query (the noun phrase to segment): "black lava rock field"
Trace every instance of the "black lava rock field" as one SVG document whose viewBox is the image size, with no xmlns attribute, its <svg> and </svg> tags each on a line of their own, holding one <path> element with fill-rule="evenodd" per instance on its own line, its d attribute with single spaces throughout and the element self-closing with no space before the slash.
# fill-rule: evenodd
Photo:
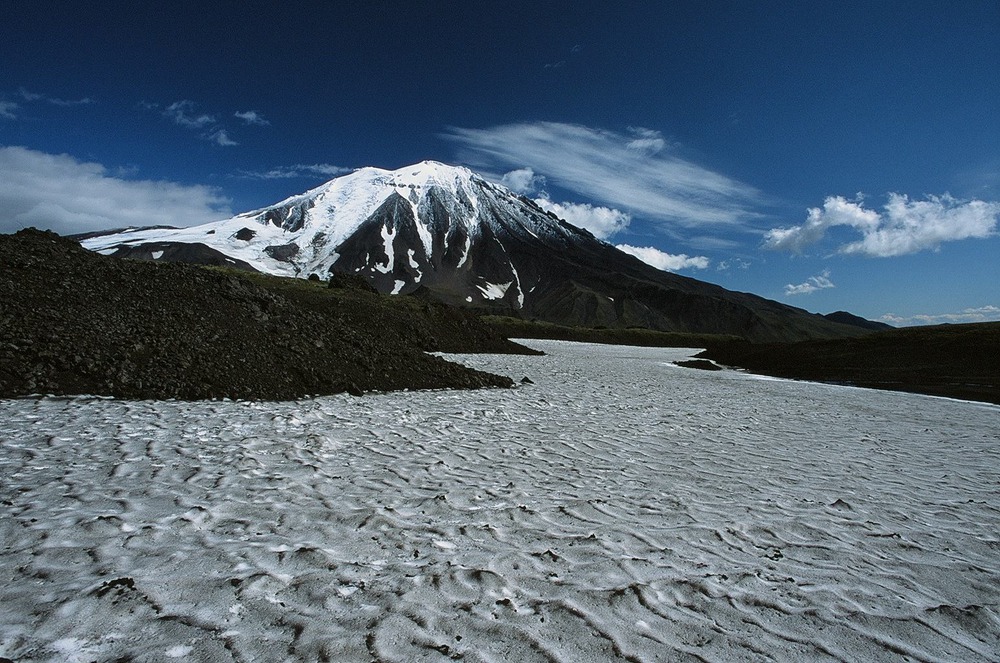
<svg viewBox="0 0 1000 663">
<path fill-rule="evenodd" d="M 476 371 L 428 354 L 424 350 L 483 351 L 528 351 L 497 336 L 471 316 L 413 302 L 401 305 L 375 293 L 328 288 L 322 283 L 299 282 L 181 264 L 115 259 L 86 251 L 75 240 L 29 228 L 12 235 L 0 235 L 0 397 L 88 394 L 138 399 L 203 399 L 214 398 L 282 400 L 322 394 L 410 389 L 509 387 L 511 379 Z"/>
</svg>

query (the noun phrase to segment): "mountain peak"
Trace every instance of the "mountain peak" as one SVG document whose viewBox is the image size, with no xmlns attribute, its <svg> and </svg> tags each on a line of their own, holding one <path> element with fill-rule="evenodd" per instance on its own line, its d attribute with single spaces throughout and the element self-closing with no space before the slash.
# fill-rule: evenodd
<svg viewBox="0 0 1000 663">
<path fill-rule="evenodd" d="M 451 188 L 457 185 L 467 184 L 474 180 L 483 181 L 482 178 L 466 167 L 451 165 L 436 161 L 426 160 L 418 163 L 402 167 L 392 171 L 384 171 L 393 181 L 396 186 L 426 186 L 437 185 Z"/>
</svg>

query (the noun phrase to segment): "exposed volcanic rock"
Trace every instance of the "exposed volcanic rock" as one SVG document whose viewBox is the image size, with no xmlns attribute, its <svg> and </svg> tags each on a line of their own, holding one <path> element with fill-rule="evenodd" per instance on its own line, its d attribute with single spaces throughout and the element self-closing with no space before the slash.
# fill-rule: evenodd
<svg viewBox="0 0 1000 663">
<path fill-rule="evenodd" d="M 122 245 L 107 253 L 113 257 L 183 263 L 200 265 L 229 267 L 247 271 L 256 271 L 251 265 L 244 261 L 230 257 L 204 244 L 200 243 L 152 242 L 136 246 Z"/>
<path fill-rule="evenodd" d="M 720 363 L 774 376 L 828 382 L 845 383 L 865 387 L 904 391 L 990 402 L 1000 405 L 1000 322 L 891 329 L 857 338 L 817 340 L 792 343 L 751 344 L 744 342 L 729 342 L 712 345 L 698 356 Z"/>
<path fill-rule="evenodd" d="M 512 380 L 472 370 L 424 353 L 418 342 L 408 342 L 402 333 L 382 334 L 380 329 L 407 326 L 409 318 L 395 319 L 391 310 L 375 306 L 373 314 L 360 299 L 341 299 L 337 307 L 343 314 L 336 317 L 318 306 L 311 308 L 286 295 L 231 273 L 180 264 L 114 259 L 83 250 L 75 241 L 33 229 L 0 236 L 0 398 L 40 393 L 109 395 L 130 398 L 208 398 L 289 399 L 314 394 L 412 388 L 468 388 L 512 385 Z M 322 284 L 297 282 L 322 294 L 333 293 Z M 365 296 L 377 301 L 386 298 L 365 292 Z"/>
<path fill-rule="evenodd" d="M 434 162 L 425 162 L 393 171 L 366 167 L 275 205 L 226 220 L 193 228 L 122 232 L 86 239 L 83 246 L 104 252 L 143 248 L 150 243 L 203 243 L 264 273 L 305 278 L 314 273 L 324 279 L 334 272 L 354 273 L 367 279 L 382 293 L 408 294 L 422 289 L 424 297 L 494 313 L 567 325 L 625 327 L 640 326 L 663 331 L 736 335 L 759 342 L 863 335 L 867 330 L 855 324 L 845 324 L 799 309 L 657 269 L 542 210 L 537 204 L 467 170 Z"/>
</svg>

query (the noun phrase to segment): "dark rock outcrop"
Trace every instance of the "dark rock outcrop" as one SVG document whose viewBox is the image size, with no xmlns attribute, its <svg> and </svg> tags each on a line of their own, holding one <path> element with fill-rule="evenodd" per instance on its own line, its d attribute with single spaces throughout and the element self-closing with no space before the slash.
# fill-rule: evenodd
<svg viewBox="0 0 1000 663">
<path fill-rule="evenodd" d="M 235 274 L 181 264 L 116 259 L 87 252 L 74 241 L 46 232 L 28 230 L 0 237 L 0 398 L 37 394 L 88 394 L 135 398 L 177 398 L 292 399 L 308 395 L 379 390 L 511 386 L 511 379 L 475 371 L 425 353 L 419 345 L 380 331 L 379 322 L 364 311 L 364 302 L 340 302 L 351 310 L 338 317 L 308 307 L 290 297 Z M 324 286 L 301 280 L 297 284 L 330 294 Z"/>
<path fill-rule="evenodd" d="M 724 365 L 741 367 L 751 371 L 774 376 L 952 397 L 1000 404 L 1000 322 L 903 328 L 874 333 L 858 338 L 818 340 L 789 343 L 754 344 L 743 342 L 729 342 L 712 345 L 699 356 Z"/>
</svg>

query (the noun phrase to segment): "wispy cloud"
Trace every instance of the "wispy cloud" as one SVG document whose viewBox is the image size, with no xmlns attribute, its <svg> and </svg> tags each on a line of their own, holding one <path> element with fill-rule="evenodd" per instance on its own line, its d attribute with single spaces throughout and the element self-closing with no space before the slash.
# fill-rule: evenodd
<svg viewBox="0 0 1000 663">
<path fill-rule="evenodd" d="M 21 87 L 16 93 L 11 93 L 6 96 L 20 99 L 20 103 L 0 98 L 0 119 L 13 120 L 18 120 L 23 103 L 28 106 L 40 102 L 62 107 L 68 107 L 88 105 L 97 103 L 95 99 L 88 97 L 77 99 L 64 99 L 46 94 L 34 92 Z"/>
<path fill-rule="evenodd" d="M 560 218 L 577 227 L 586 229 L 599 239 L 605 239 L 625 229 L 630 221 L 629 215 L 619 210 L 601 206 L 595 206 L 588 204 L 558 203 L 545 198 L 536 198 L 535 202 L 545 211 L 551 212 Z"/>
<path fill-rule="evenodd" d="M 810 277 L 805 282 L 796 285 L 788 284 L 785 286 L 784 295 L 790 296 L 810 294 L 818 290 L 832 288 L 836 287 L 830 279 L 830 272 L 826 269 L 822 274 Z"/>
<path fill-rule="evenodd" d="M 861 234 L 861 239 L 841 245 L 836 251 L 843 254 L 860 254 L 875 257 L 889 257 L 914 253 L 925 250 L 937 250 L 942 243 L 972 238 L 985 238 L 995 234 L 1000 213 L 1000 203 L 977 200 L 958 200 L 947 194 L 940 196 L 927 196 L 925 200 L 911 201 L 905 194 L 891 193 L 882 212 L 866 209 L 861 200 L 849 200 L 840 196 L 827 197 L 822 208 L 810 208 L 805 224 L 785 228 L 773 228 L 765 236 L 764 247 L 798 253 L 822 240 L 830 228 L 841 226 L 852 228 Z"/>
<path fill-rule="evenodd" d="M 17 119 L 16 111 L 17 111 L 20 105 L 14 102 L 0 100 L 0 118 L 11 120 Z"/>
<path fill-rule="evenodd" d="M 190 100 L 181 100 L 172 103 L 162 108 L 158 103 L 141 102 L 140 106 L 147 110 L 158 112 L 161 116 L 170 120 L 175 124 L 187 129 L 201 131 L 198 135 L 202 139 L 222 147 L 232 147 L 240 144 L 229 135 L 228 129 L 218 121 L 218 115 L 200 112 L 196 103 Z M 265 120 L 253 111 L 233 114 L 247 123 L 266 124 Z M 246 115 L 253 119 L 253 122 L 247 120 Z"/>
<path fill-rule="evenodd" d="M 548 122 L 538 122 L 498 126 L 482 129 L 451 128 L 442 136 L 460 145 L 463 159 L 477 166 L 503 172 L 512 168 L 528 168 L 551 184 L 602 204 L 672 225 L 692 227 L 708 224 L 736 224 L 755 216 L 750 210 L 761 198 L 760 193 L 752 187 L 686 160 L 671 152 L 658 132 L 642 129 L 624 134 L 577 125 Z"/>
<path fill-rule="evenodd" d="M 188 100 L 182 100 L 173 103 L 168 106 L 162 111 L 162 115 L 170 119 L 176 124 L 187 128 L 196 129 L 200 129 L 208 127 L 216 122 L 216 116 L 197 112 L 195 102 Z"/>
<path fill-rule="evenodd" d="M 663 150 L 668 145 L 660 131 L 639 127 L 628 127 L 629 132 L 635 137 L 626 144 L 626 148 L 651 154 L 655 154 Z"/>
<path fill-rule="evenodd" d="M 241 171 L 237 177 L 266 180 L 273 179 L 312 178 L 319 176 L 331 178 L 352 172 L 356 169 L 328 164 L 297 164 L 288 166 L 280 166 L 264 171 Z"/>
<path fill-rule="evenodd" d="M 882 321 L 895 326 L 907 326 L 968 323 L 1000 321 L 1000 307 L 992 305 L 988 305 L 977 308 L 968 308 L 956 313 L 932 314 L 919 314 L 911 316 L 901 316 L 891 313 L 880 316 Z"/>
<path fill-rule="evenodd" d="M 231 139 L 225 129 L 219 128 L 205 134 L 204 138 L 220 146 L 228 147 L 229 146 L 237 146 L 239 143 Z"/>
<path fill-rule="evenodd" d="M 12 232 L 24 227 L 33 226 L 66 234 L 131 226 L 164 225 L 187 226 L 230 217 L 229 201 L 215 187 L 184 185 L 167 181 L 131 180 L 113 176 L 100 164 L 80 161 L 66 154 L 51 154 L 21 147 L 0 147 L 0 170 L 4 175 L 0 180 L 0 206 L 5 212 L 0 219 L 0 232 Z"/>
<path fill-rule="evenodd" d="M 734 268 L 745 270 L 749 269 L 751 265 L 751 262 L 740 258 L 732 258 L 719 262 L 716 266 L 716 271 L 727 271 Z"/>
<path fill-rule="evenodd" d="M 568 64 L 568 59 L 561 59 L 554 62 L 544 64 L 543 69 L 561 69 Z M 568 53 L 568 57 L 572 59 L 578 55 L 582 50 L 582 45 L 576 44 L 569 49 Z"/>
<path fill-rule="evenodd" d="M 674 272 L 686 269 L 706 269 L 710 264 L 709 258 L 702 256 L 689 256 L 685 254 L 676 255 L 667 253 L 653 247 L 637 247 L 626 244 L 618 244 L 616 248 L 635 257 L 652 266 L 664 271 Z"/>
<path fill-rule="evenodd" d="M 28 102 L 44 101 L 57 106 L 67 107 L 93 104 L 97 101 L 90 97 L 86 97 L 78 99 L 64 99 L 41 93 L 32 92 L 22 87 L 18 90 L 21 98 Z"/>
<path fill-rule="evenodd" d="M 270 122 L 262 116 L 259 112 L 252 110 L 247 110 L 249 111 L 235 112 L 234 116 L 242 120 L 247 125 L 265 126 L 270 125 Z"/>
</svg>

